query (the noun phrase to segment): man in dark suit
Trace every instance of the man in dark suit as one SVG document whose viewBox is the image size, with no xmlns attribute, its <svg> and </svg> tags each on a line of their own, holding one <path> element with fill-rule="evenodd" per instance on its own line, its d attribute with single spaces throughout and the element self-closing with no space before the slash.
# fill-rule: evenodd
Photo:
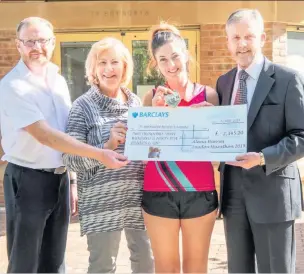
<svg viewBox="0 0 304 274">
<path fill-rule="evenodd" d="M 296 161 L 304 156 L 304 103 L 303 78 L 294 71 L 271 62 L 263 56 L 262 51 L 266 38 L 263 20 L 258 10 L 238 10 L 229 17 L 226 26 L 228 48 L 237 64 L 236 68 L 219 77 L 216 88 L 222 105 L 247 104 L 248 108 L 248 132 L 247 153 L 237 157 L 235 162 L 221 163 L 219 168 L 221 175 L 221 211 L 223 215 L 228 256 L 228 272 L 251 273 L 256 271 L 256 264 L 259 273 L 295 273 L 295 234 L 294 227 L 295 219 L 300 217 L 302 206 L 301 183 Z"/>
</svg>

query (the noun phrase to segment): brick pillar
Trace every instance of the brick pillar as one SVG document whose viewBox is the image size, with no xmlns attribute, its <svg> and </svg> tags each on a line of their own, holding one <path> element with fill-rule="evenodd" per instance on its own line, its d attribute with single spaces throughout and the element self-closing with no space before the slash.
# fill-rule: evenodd
<svg viewBox="0 0 304 274">
<path fill-rule="evenodd" d="M 13 66 L 17 63 L 20 57 L 15 45 L 15 32 L 13 31 L 8 31 L 0 30 L 0 79 L 8 72 L 10 71 Z"/>
<path fill-rule="evenodd" d="M 269 27 L 269 34 L 272 44 L 271 60 L 275 63 L 285 65 L 287 60 L 286 61 L 287 55 L 287 24 L 278 22 L 274 22 L 272 23 L 268 23 Z"/>
<path fill-rule="evenodd" d="M 15 45 L 15 32 L 13 31 L 0 30 L 0 80 L 6 73 L 10 71 L 13 66 L 17 63 L 20 57 Z M 3 174 L 4 166 L 2 162 L 0 162 L 0 208 L 4 205 L 3 188 L 2 179 L 3 181 Z M 2 219 L 0 215 L 1 223 L 3 219 L 3 217 Z M 1 150 L 0 153 L 1 155 Z"/>
<path fill-rule="evenodd" d="M 215 87 L 216 81 L 218 77 L 234 67 L 234 61 L 231 59 L 229 51 L 227 49 L 225 28 L 225 24 L 205 24 L 207 25 L 201 25 L 200 37 L 201 35 L 200 44 L 200 67 L 201 75 L 200 79 L 201 83 Z"/>
</svg>

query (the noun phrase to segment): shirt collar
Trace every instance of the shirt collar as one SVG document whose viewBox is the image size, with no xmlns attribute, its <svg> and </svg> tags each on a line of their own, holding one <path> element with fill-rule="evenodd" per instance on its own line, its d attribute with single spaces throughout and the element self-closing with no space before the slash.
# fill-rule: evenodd
<svg viewBox="0 0 304 274">
<path fill-rule="evenodd" d="M 255 80 L 257 80 L 262 70 L 264 63 L 264 56 L 262 54 L 258 54 L 251 64 L 250 65 L 245 71 L 249 74 L 249 76 Z M 239 74 L 239 73 L 242 69 L 238 66 L 238 76 Z"/>
<path fill-rule="evenodd" d="M 26 65 L 22 59 L 21 58 L 17 64 L 16 68 L 17 68 L 20 74 L 26 77 L 34 75 L 32 73 Z M 59 71 L 59 67 L 53 63 L 51 62 L 49 62 L 47 66 L 47 74 L 49 75 L 53 75 L 58 73 Z"/>
</svg>

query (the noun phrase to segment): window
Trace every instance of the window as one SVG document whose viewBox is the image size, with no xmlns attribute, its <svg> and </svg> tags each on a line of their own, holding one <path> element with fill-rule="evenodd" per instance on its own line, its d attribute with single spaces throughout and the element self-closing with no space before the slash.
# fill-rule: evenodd
<svg viewBox="0 0 304 274">
<path fill-rule="evenodd" d="M 287 33 L 287 39 L 288 55 L 301 55 L 303 58 L 304 56 L 304 32 L 296 32 L 292 31 Z"/>
<path fill-rule="evenodd" d="M 290 31 L 288 32 L 287 33 L 287 52 L 286 65 L 296 70 L 297 70 L 304 75 L 304 32 L 296 31 Z"/>
</svg>

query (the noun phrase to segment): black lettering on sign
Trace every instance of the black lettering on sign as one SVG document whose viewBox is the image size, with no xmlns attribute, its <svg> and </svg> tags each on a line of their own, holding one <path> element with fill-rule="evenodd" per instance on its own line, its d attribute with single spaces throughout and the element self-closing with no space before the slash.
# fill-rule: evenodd
<svg viewBox="0 0 304 274">
<path fill-rule="evenodd" d="M 147 10 L 122 10 L 110 9 L 112 10 L 95 11 L 91 11 L 90 14 L 93 17 L 99 17 L 97 18 L 104 17 L 121 17 L 119 16 L 128 17 L 138 17 L 149 16 L 149 11 Z"/>
</svg>

